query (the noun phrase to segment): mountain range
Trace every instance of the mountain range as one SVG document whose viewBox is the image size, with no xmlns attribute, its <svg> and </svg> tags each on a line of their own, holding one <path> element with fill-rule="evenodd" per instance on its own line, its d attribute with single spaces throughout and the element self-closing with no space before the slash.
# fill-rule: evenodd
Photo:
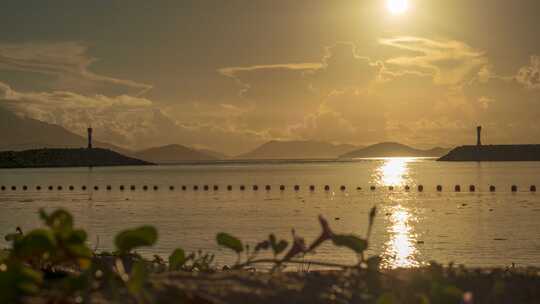
<svg viewBox="0 0 540 304">
<path fill-rule="evenodd" d="M 338 158 L 345 159 L 365 158 L 388 157 L 440 157 L 448 153 L 450 149 L 437 147 L 429 150 L 423 150 L 414 148 L 395 142 L 385 142 L 383 143 L 376 144 L 363 148 L 359 149 L 343 154 Z"/>
<path fill-rule="evenodd" d="M 343 154 L 357 149 L 358 147 L 351 145 L 344 144 L 340 145 L 335 145 L 327 142 L 311 141 L 277 141 L 273 140 L 268 142 L 249 152 L 235 157 L 237 159 L 243 159 L 247 160 L 254 159 L 262 159 L 266 160 L 281 159 L 334 159 Z"/>
<path fill-rule="evenodd" d="M 362 147 L 345 144 L 338 145 L 320 141 L 282 141 L 272 140 L 247 153 L 236 156 L 234 159 L 242 160 L 315 159 L 344 159 L 382 157 L 439 157 L 447 153 L 451 149 L 435 148 L 428 150 L 421 150 L 397 143 L 391 142 L 377 144 L 366 147 Z M 19 116 L 4 108 L 0 107 L 0 151 L 10 150 L 15 151 L 46 148 L 77 148 L 86 147 L 88 139 L 67 130 L 61 126 L 40 121 L 35 119 Z M 107 149 L 135 158 L 154 163 L 175 163 L 197 161 L 210 161 L 228 159 L 231 158 L 224 154 L 210 150 L 192 148 L 177 144 L 155 147 L 139 151 L 134 151 L 96 140 L 93 143 L 95 147 Z"/>
</svg>

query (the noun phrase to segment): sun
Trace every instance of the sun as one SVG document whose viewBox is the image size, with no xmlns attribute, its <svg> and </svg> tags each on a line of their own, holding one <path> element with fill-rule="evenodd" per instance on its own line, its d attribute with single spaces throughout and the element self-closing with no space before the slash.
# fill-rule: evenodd
<svg viewBox="0 0 540 304">
<path fill-rule="evenodd" d="M 408 0 L 386 0 L 386 4 L 387 8 L 391 14 L 395 15 L 399 15 L 403 14 L 407 12 L 409 8 L 409 5 Z"/>
</svg>

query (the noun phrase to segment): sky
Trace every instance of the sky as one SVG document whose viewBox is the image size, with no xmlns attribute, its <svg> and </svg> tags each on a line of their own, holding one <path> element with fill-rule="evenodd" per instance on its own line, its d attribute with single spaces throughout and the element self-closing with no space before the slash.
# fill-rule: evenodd
<svg viewBox="0 0 540 304">
<path fill-rule="evenodd" d="M 314 140 L 362 145 L 386 141 L 396 141 L 422 148 L 474 144 L 476 125 L 484 126 L 484 143 L 540 143 L 540 25 L 537 20 L 540 4 L 538 0 L 408 0 L 408 10 L 400 14 L 391 13 L 386 0 L 172 0 L 149 1 L 129 0 L 91 1 L 57 0 L 53 1 L 5 0 L 0 6 L 0 105 L 19 115 L 57 124 L 82 135 L 90 124 L 97 139 L 132 149 L 139 149 L 173 143 L 216 150 L 232 155 L 246 152 L 269 140 Z"/>
</svg>

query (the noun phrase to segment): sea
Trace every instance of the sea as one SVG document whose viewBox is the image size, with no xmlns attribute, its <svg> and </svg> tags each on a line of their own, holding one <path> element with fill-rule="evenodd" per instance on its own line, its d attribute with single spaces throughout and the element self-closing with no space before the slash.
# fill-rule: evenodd
<svg viewBox="0 0 540 304">
<path fill-rule="evenodd" d="M 540 194 L 531 186 L 540 186 L 540 162 L 438 162 L 432 159 L 416 158 L 385 158 L 348 161 L 276 161 L 228 162 L 132 167 L 15 169 L 0 169 L 0 235 L 11 233 L 19 226 L 25 231 L 42 226 L 37 212 L 41 208 L 50 211 L 62 207 L 74 214 L 76 226 L 87 230 L 90 248 L 100 251 L 114 251 L 114 236 L 122 230 L 145 225 L 154 225 L 160 233 L 156 246 L 138 249 L 141 254 L 148 257 L 158 255 L 166 259 L 175 248 L 183 248 L 186 252 L 214 253 L 216 266 L 234 263 L 237 254 L 216 245 L 216 233 L 224 232 L 230 233 L 252 247 L 273 233 L 280 239 L 292 240 L 292 231 L 309 243 L 320 234 L 319 214 L 326 218 L 334 232 L 366 237 L 369 210 L 376 205 L 377 212 L 369 242 L 368 256 L 379 255 L 385 268 L 402 268 L 419 267 L 430 262 L 462 264 L 471 267 L 540 266 Z M 334 246 L 329 242 L 304 259 L 353 265 L 358 258 L 351 250 Z M 0 248 L 9 246 L 1 237 Z"/>
</svg>

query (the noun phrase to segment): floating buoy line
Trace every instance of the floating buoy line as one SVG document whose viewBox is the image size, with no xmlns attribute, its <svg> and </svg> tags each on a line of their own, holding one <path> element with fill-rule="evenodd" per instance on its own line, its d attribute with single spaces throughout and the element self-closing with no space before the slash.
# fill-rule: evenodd
<svg viewBox="0 0 540 304">
<path fill-rule="evenodd" d="M 26 184 L 24 185 L 0 185 L 0 193 L 21 191 L 26 192 L 31 191 L 40 192 L 46 189 L 49 191 L 74 191 L 79 187 L 81 191 L 92 191 L 97 192 L 101 190 L 109 192 L 114 190 L 125 191 L 128 189 L 133 192 L 141 189 L 144 193 L 152 190 L 156 192 L 160 190 L 160 186 L 156 185 L 137 185 L 133 184 L 127 185 L 122 184 L 115 186 L 108 184 L 102 187 L 99 185 L 82 185 L 78 186 L 72 185 L 46 185 L 48 186 L 37 185 L 31 186 Z M 274 187 L 268 183 L 262 187 L 267 193 L 277 188 L 281 193 L 291 188 L 295 193 L 305 189 L 310 192 L 330 192 L 334 189 L 341 192 L 345 192 L 349 189 L 354 189 L 358 192 L 364 191 L 362 187 L 350 187 L 346 185 L 332 186 L 327 184 L 323 186 L 318 186 L 313 184 L 303 187 L 298 184 L 289 187 L 283 184 Z M 367 189 L 371 192 L 379 191 L 398 192 L 400 191 L 409 192 L 413 189 L 410 185 L 397 186 L 391 185 L 385 187 L 381 186 L 370 185 Z M 178 188 L 185 192 L 191 189 L 196 192 L 201 189 L 205 192 L 213 191 L 217 193 L 221 189 L 220 185 L 210 185 L 206 184 L 201 186 L 197 185 L 181 185 Z M 485 188 L 472 184 L 467 187 L 469 193 L 482 192 L 497 192 L 497 186 L 488 184 Z M 243 184 L 234 186 L 230 184 L 223 187 L 229 192 L 238 190 L 243 192 L 247 190 L 247 186 Z M 515 193 L 520 192 L 520 188 L 516 184 L 506 187 L 506 191 L 500 191 Z M 521 192 L 537 193 L 537 189 L 536 185 L 530 185 L 527 189 L 525 186 Z M 438 193 L 445 192 L 445 187 L 439 183 L 432 189 Z M 459 193 L 463 191 L 462 186 L 458 184 L 453 186 L 453 193 Z M 415 191 L 421 193 L 427 189 L 421 184 L 417 184 Z M 253 183 L 249 188 L 254 192 L 260 191 L 259 185 Z M 163 186 L 170 191 L 175 191 L 177 186 L 173 185 Z"/>
</svg>

